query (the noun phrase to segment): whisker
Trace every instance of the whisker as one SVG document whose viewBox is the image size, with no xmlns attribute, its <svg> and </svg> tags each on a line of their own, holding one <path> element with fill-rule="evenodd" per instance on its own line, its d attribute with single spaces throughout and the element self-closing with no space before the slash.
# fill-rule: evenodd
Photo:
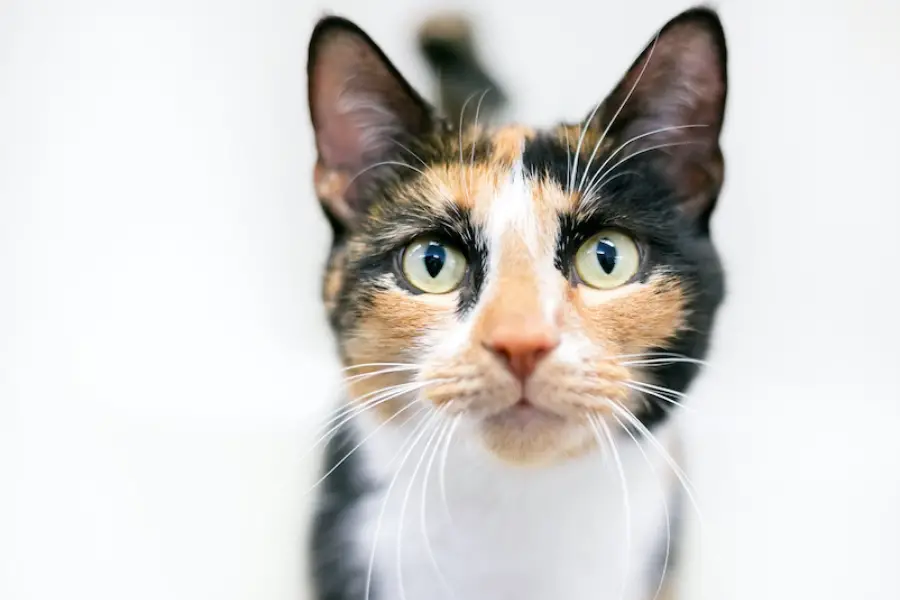
<svg viewBox="0 0 900 600">
<path fill-rule="evenodd" d="M 586 166 L 579 186 L 579 190 L 583 187 L 585 178 L 589 171 L 590 165 L 599 149 L 613 125 L 638 86 L 643 77 L 646 70 L 651 62 L 659 37 L 658 32 L 649 50 L 648 56 L 645 62 L 642 66 L 638 76 L 620 105 L 607 125 L 604 130 L 595 146 Z M 587 123 L 589 124 L 597 111 L 602 104 L 602 101 L 592 112 Z M 580 153 L 580 141 L 579 144 L 579 150 L 576 154 Z"/>
<path fill-rule="evenodd" d="M 400 600 L 406 600 L 405 588 L 403 583 L 402 566 L 402 562 L 403 528 L 406 510 L 408 506 L 409 501 L 418 473 L 424 462 L 429 449 L 437 434 L 441 430 L 439 425 L 447 406 L 438 410 L 430 420 L 436 424 L 431 429 L 431 433 L 427 439 L 424 447 L 413 469 L 408 486 L 401 502 L 400 513 L 397 531 L 397 552 L 396 557 L 398 581 L 398 589 Z"/>
<path fill-rule="evenodd" d="M 683 399 L 687 398 L 687 394 L 674 390 L 670 388 L 649 383 L 635 380 L 627 380 L 627 382 L 637 385 L 649 388 L 663 393 L 670 394 Z"/>
<path fill-rule="evenodd" d="M 626 354 L 607 356 L 603 359 L 610 361 L 615 361 L 624 366 L 664 366 L 670 364 L 685 363 L 694 364 L 707 367 L 711 365 L 707 361 L 672 352 L 648 352 L 644 353 Z M 620 359 L 634 359 L 624 361 Z"/>
<path fill-rule="evenodd" d="M 408 439 L 415 438 L 408 446 L 405 442 L 388 464 L 392 464 L 404 449 L 407 449 L 402 459 L 386 490 L 385 495 L 376 523 L 376 528 L 372 537 L 373 543 L 367 573 L 365 588 L 365 600 L 370 600 L 375 558 L 377 547 L 377 542 L 391 492 L 396 484 L 403 467 L 414 449 L 423 436 L 428 430 L 428 426 L 438 414 L 434 413 L 431 417 L 425 417 L 415 426 Z M 422 410 L 427 410 L 427 406 Z"/>
<path fill-rule="evenodd" d="M 304 456 L 315 449 L 317 445 L 329 437 L 347 422 L 362 412 L 379 404 L 383 401 L 391 398 L 384 399 L 386 395 L 391 395 L 400 388 L 411 384 L 398 384 L 370 392 L 354 400 L 346 401 L 334 411 L 332 416 L 320 425 L 314 432 L 321 433 L 321 437 L 314 443 Z M 337 420 L 341 422 L 334 425 Z"/>
<path fill-rule="evenodd" d="M 623 177 L 629 175 L 639 175 L 639 173 L 635 171 L 621 171 L 605 180 L 595 188 L 593 186 L 584 192 L 581 197 L 580 203 L 584 203 L 593 198 L 601 198 L 600 193 L 602 189 L 612 181 L 619 177 Z"/>
<path fill-rule="evenodd" d="M 611 401 L 607 401 L 608 406 L 620 415 L 631 425 L 636 429 L 651 443 L 660 454 L 678 479 L 681 485 L 689 499 L 697 515 L 702 528 L 702 513 L 696 500 L 692 483 L 684 471 L 671 456 L 665 448 L 650 431 L 634 414 L 625 407 Z"/>
<path fill-rule="evenodd" d="M 432 469 L 436 461 L 442 440 L 449 431 L 452 422 L 446 419 L 444 419 L 440 432 L 433 448 L 432 453 L 426 468 L 424 475 L 421 497 L 420 516 L 420 527 L 424 540 L 426 553 L 433 567 L 444 590 L 450 598 L 456 597 L 451 588 L 437 562 L 427 531 L 426 506 L 427 491 Z M 451 407 L 453 402 L 452 399 L 446 406 L 448 411 Z"/>
<path fill-rule="evenodd" d="M 451 441 L 454 433 L 460 422 L 463 413 L 459 413 L 453 420 L 449 429 L 444 446 L 442 450 L 441 461 L 439 472 L 439 486 L 443 507 L 448 520 L 452 525 L 453 521 L 447 498 L 446 477 L 446 469 Z"/>
<path fill-rule="evenodd" d="M 415 404 L 421 401 L 416 400 L 399 409 L 382 423 L 373 431 L 366 436 L 324 474 L 306 493 L 307 495 L 311 492 L 347 460 L 361 447 L 381 429 Z M 426 387 L 431 384 L 443 382 L 443 378 L 424 382 L 415 382 L 415 387 L 401 386 L 404 389 L 396 390 L 386 397 L 379 400 L 378 404 L 385 402 L 389 400 L 418 389 Z M 374 406 L 374 405 L 364 408 L 349 416 L 341 423 L 335 426 L 324 436 L 317 441 L 313 448 L 319 444 L 328 435 L 338 429 L 345 423 L 351 419 Z M 413 416 L 420 414 L 428 407 L 426 405 Z M 407 384 L 410 386 L 414 384 Z"/>
<path fill-rule="evenodd" d="M 341 409 L 337 415 L 322 425 L 318 431 L 328 427 L 336 421 L 340 421 L 321 436 L 303 456 L 305 457 L 324 441 L 348 422 L 360 414 L 374 407 L 406 393 L 425 387 L 434 381 L 427 382 L 414 382 L 387 387 L 364 395 L 352 402 L 348 402 L 345 407 Z M 377 396 L 363 402 L 359 402 L 370 396 Z"/>
<path fill-rule="evenodd" d="M 607 356 L 606 358 L 611 359 L 634 358 L 657 358 L 661 357 L 672 358 L 681 358 L 695 360 L 683 354 L 672 352 L 660 351 L 662 352 L 647 352 L 627 354 L 623 354 Z"/>
<path fill-rule="evenodd" d="M 685 129 L 707 127 L 707 125 L 699 124 L 688 124 L 690 125 L 671 126 L 660 128 L 634 136 L 625 142 L 619 145 L 604 161 L 597 170 L 595 174 L 588 183 L 588 189 L 590 189 L 596 178 L 613 158 L 627 146 L 635 142 L 647 137 L 667 132 Z M 582 178 L 581 186 L 584 186 L 584 179 L 588 175 L 587 168 Z"/>
<path fill-rule="evenodd" d="M 641 155 L 655 150 L 659 150 L 667 148 L 701 143 L 701 142 L 690 140 L 686 140 L 686 141 L 674 142 L 656 145 L 641 149 L 625 157 L 617 162 L 605 172 L 599 172 L 595 177 L 599 177 L 598 183 L 602 183 L 604 180 L 603 178 L 614 172 L 616 168 L 634 158 Z M 588 193 L 594 184 L 592 183 L 588 191 Z M 595 180 L 592 177 L 592 182 Z"/>
<path fill-rule="evenodd" d="M 418 365 L 410 363 L 382 362 L 378 362 L 374 363 L 368 363 L 356 364 L 348 366 L 342 369 L 342 371 L 345 371 L 353 369 L 379 366 L 390 367 L 408 367 L 412 369 L 418 368 Z"/>
<path fill-rule="evenodd" d="M 414 403 L 409 403 L 390 416 L 373 431 L 367 435 L 336 463 L 318 480 L 310 488 L 306 494 L 310 493 L 347 460 L 367 441 L 382 429 L 390 422 L 416 404 Z M 423 406 L 413 416 L 415 417 L 428 409 L 428 406 Z"/>
<path fill-rule="evenodd" d="M 482 93 L 476 105 L 475 117 L 472 129 L 473 135 L 477 135 L 478 122 L 481 106 L 485 97 L 491 90 L 491 88 L 486 88 Z M 469 186 L 471 189 L 471 181 L 474 171 L 474 160 L 477 144 L 477 140 L 473 138 L 470 156 L 469 173 Z"/>
<path fill-rule="evenodd" d="M 683 359 L 677 358 L 660 358 L 658 359 L 649 359 L 630 361 L 625 361 L 618 363 L 623 366 L 647 366 L 651 367 L 656 366 L 668 366 L 676 364 L 691 364 L 701 366 L 709 366 L 709 364 L 705 361 L 687 358 Z"/>
<path fill-rule="evenodd" d="M 565 134 L 566 144 L 567 171 L 566 178 L 567 182 L 571 179 L 572 162 L 572 156 L 570 147 L 570 143 L 568 127 L 564 125 L 563 129 Z"/>
<path fill-rule="evenodd" d="M 659 392 L 649 389 L 645 389 L 637 386 L 631 383 L 620 382 L 621 385 L 635 391 L 660 399 L 667 403 L 680 408 L 688 412 L 692 412 L 694 409 L 683 404 Z"/>
<path fill-rule="evenodd" d="M 409 153 L 412 157 L 416 159 L 421 163 L 423 167 L 427 167 L 427 164 L 422 158 L 409 148 L 396 140 L 392 139 L 390 141 L 398 146 L 402 149 Z"/>
<path fill-rule="evenodd" d="M 348 187 L 359 177 L 365 173 L 375 168 L 382 166 L 398 166 L 410 169 L 424 176 L 426 175 L 422 170 L 401 161 L 383 161 L 370 165 L 357 173 L 347 182 L 346 187 Z"/>
<path fill-rule="evenodd" d="M 647 453 L 637 438 L 615 413 L 613 417 L 620 428 L 624 430 L 633 441 L 650 469 L 653 473 L 659 489 L 664 511 L 666 523 L 666 547 L 664 560 L 661 574 L 656 591 L 651 600 L 657 600 L 665 584 L 666 576 L 670 559 L 671 539 L 671 521 L 666 490 L 662 482 L 662 478 L 650 459 Z"/>
<path fill-rule="evenodd" d="M 344 378 L 343 382 L 346 384 L 351 383 L 355 381 L 362 380 L 382 375 L 394 373 L 415 371 L 419 369 L 414 367 L 412 368 L 404 366 L 390 367 L 370 372 L 360 373 Z"/>
<path fill-rule="evenodd" d="M 594 416 L 593 421 L 595 427 L 600 426 L 609 442 L 622 487 L 622 496 L 624 511 L 626 544 L 625 565 L 623 572 L 625 575 L 621 593 L 621 597 L 624 598 L 627 587 L 628 577 L 628 573 L 630 569 L 632 536 L 631 525 L 631 510 L 629 493 L 623 463 L 613 436 L 612 432 L 604 419 Z"/>
<path fill-rule="evenodd" d="M 460 180 L 461 186 L 465 190 L 466 198 L 470 198 L 470 191 L 468 185 L 463 186 L 464 161 L 463 154 L 463 123 L 466 110 L 468 104 L 475 96 L 479 92 L 476 90 L 469 95 L 463 104 L 460 111 L 458 135 L 459 148 Z"/>
</svg>

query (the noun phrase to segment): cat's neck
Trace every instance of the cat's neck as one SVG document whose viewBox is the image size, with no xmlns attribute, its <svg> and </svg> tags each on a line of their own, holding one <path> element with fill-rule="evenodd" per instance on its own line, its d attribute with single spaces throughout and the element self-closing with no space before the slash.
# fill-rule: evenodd
<svg viewBox="0 0 900 600">
<path fill-rule="evenodd" d="M 386 598 L 399 597 L 398 563 L 402 569 L 404 595 L 411 600 L 430 598 L 443 578 L 457 597 L 472 600 L 507 598 L 525 600 L 564 597 L 568 600 L 650 598 L 656 590 L 666 546 L 666 520 L 676 518 L 671 501 L 676 480 L 661 450 L 671 451 L 676 438 L 673 424 L 654 431 L 659 443 L 644 443 L 640 448 L 623 432 L 617 441 L 618 460 L 610 452 L 606 460 L 597 452 L 550 467 L 521 467 L 504 464 L 473 443 L 470 436 L 461 436 L 450 447 L 444 465 L 440 434 L 423 433 L 416 446 L 405 445 L 411 430 L 382 430 L 366 442 L 364 465 L 368 476 L 380 485 L 361 507 L 361 545 L 368 563 L 373 539 L 379 540 L 375 555 L 375 573 Z M 376 425 L 362 423 L 360 433 L 368 436 Z M 627 492 L 623 491 L 622 476 L 627 483 Z M 428 488 L 423 491 L 427 473 Z"/>
</svg>

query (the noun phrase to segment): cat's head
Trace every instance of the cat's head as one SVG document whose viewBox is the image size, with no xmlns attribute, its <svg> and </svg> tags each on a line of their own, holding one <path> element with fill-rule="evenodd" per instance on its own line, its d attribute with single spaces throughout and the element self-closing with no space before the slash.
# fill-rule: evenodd
<svg viewBox="0 0 900 600">
<path fill-rule="evenodd" d="M 709 235 L 710 218 L 723 182 L 723 160 L 719 144 L 726 97 L 726 49 L 720 21 L 712 11 L 694 8 L 670 21 L 643 51 L 608 97 L 579 122 L 551 128 L 459 126 L 459 114 L 443 118 L 412 89 L 368 36 L 353 24 L 335 16 L 321 20 L 312 36 L 309 61 L 309 102 L 317 144 L 316 191 L 336 235 L 324 281 L 324 300 L 348 372 L 350 397 L 397 426 L 436 412 L 465 421 L 471 434 L 503 460 L 529 464 L 550 462 L 591 450 L 606 427 L 655 423 L 678 403 L 705 353 L 715 312 L 723 296 L 723 274 Z"/>
</svg>

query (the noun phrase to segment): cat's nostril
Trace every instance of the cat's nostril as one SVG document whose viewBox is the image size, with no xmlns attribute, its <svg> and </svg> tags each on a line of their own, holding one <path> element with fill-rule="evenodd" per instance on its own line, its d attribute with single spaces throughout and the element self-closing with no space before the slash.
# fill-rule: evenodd
<svg viewBox="0 0 900 600">
<path fill-rule="evenodd" d="M 551 328 L 542 326 L 532 327 L 511 326 L 497 329 L 483 345 L 504 360 L 510 372 L 523 381 L 532 374 L 539 362 L 559 344 L 558 334 Z"/>
</svg>

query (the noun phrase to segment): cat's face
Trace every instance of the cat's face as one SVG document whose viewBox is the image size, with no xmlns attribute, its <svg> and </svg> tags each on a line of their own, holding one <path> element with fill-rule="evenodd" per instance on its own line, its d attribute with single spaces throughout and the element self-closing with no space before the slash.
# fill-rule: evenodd
<svg viewBox="0 0 900 600">
<path fill-rule="evenodd" d="M 540 131 L 515 126 L 459 129 L 433 113 L 364 34 L 346 21 L 332 18 L 321 22 L 313 35 L 310 60 L 310 104 L 319 152 L 316 188 L 336 235 L 325 278 L 325 301 L 350 378 L 350 397 L 370 404 L 377 415 L 398 425 L 438 410 L 469 422 L 468 431 L 500 458 L 515 463 L 546 463 L 587 452 L 608 425 L 654 423 L 677 404 L 705 352 L 713 317 L 723 293 L 722 273 L 709 237 L 708 222 L 723 179 L 723 165 L 718 143 L 726 91 L 724 40 L 718 20 L 708 11 L 691 11 L 671 21 L 641 55 L 609 97 L 584 122 Z"/>
</svg>

